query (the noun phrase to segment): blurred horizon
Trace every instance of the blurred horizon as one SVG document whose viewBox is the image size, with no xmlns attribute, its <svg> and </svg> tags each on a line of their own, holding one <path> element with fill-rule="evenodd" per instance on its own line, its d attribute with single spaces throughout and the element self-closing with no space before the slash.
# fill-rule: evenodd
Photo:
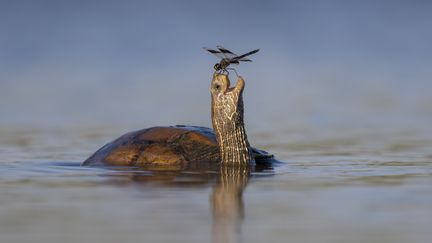
<svg viewBox="0 0 432 243">
<path fill-rule="evenodd" d="M 222 45 L 239 54 L 260 47 L 260 52 L 251 57 L 253 62 L 240 65 L 237 69 L 247 82 L 245 91 L 246 123 L 252 127 L 327 126 L 345 124 L 356 126 L 367 124 L 384 128 L 392 124 L 409 127 L 420 124 L 425 127 L 432 121 L 431 75 L 432 53 L 430 46 L 432 39 L 432 1 L 267 1 L 263 3 L 256 1 L 91 1 L 0 1 L 0 98 L 1 108 L 0 126 L 109 126 L 114 125 L 138 127 L 183 124 L 210 126 L 210 99 L 208 87 L 216 59 L 201 48 Z M 232 83 L 236 75 L 231 75 Z"/>
</svg>

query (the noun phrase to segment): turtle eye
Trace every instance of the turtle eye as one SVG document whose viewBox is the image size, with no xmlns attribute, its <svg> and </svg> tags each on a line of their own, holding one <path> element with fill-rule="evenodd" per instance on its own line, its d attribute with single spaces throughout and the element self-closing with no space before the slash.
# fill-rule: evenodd
<svg viewBox="0 0 432 243">
<path fill-rule="evenodd" d="M 217 91 L 219 91 L 220 90 L 220 86 L 221 85 L 217 84 L 214 86 Z"/>
</svg>

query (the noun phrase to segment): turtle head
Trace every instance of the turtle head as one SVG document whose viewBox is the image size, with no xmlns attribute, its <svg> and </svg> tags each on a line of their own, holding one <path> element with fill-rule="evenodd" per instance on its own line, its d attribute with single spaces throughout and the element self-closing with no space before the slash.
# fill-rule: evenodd
<svg viewBox="0 0 432 243">
<path fill-rule="evenodd" d="M 212 80 L 211 85 L 211 89 L 212 98 L 217 100 L 219 96 L 221 98 L 225 96 L 225 97 L 232 96 L 233 94 L 238 97 L 237 98 L 241 96 L 245 85 L 245 82 L 242 77 L 239 77 L 237 82 L 235 86 L 234 87 L 230 87 L 230 81 L 228 75 L 225 74 L 215 73 Z"/>
<path fill-rule="evenodd" d="M 243 114 L 243 102 L 242 95 L 245 85 L 243 78 L 239 77 L 235 86 L 230 87 L 230 81 L 227 74 L 214 73 L 210 88 L 212 99 L 212 122 L 220 148 L 222 157 L 222 162 L 226 164 L 248 164 L 251 160 L 249 145 L 244 127 Z"/>
<path fill-rule="evenodd" d="M 230 81 L 228 75 L 225 74 L 215 73 L 212 80 L 210 89 L 212 97 L 212 109 L 213 123 L 217 118 L 219 123 L 227 123 L 232 122 L 234 118 L 238 120 L 237 118 L 241 118 L 241 122 L 243 119 L 243 109 L 242 94 L 245 86 L 245 82 L 240 76 L 235 86 L 230 87 Z"/>
</svg>

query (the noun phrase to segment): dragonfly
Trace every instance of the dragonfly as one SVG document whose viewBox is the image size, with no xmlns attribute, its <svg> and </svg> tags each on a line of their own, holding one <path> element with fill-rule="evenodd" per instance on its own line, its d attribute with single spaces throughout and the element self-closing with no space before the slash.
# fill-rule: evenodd
<svg viewBox="0 0 432 243">
<path fill-rule="evenodd" d="M 217 50 L 206 48 L 204 47 L 205 50 L 216 56 L 221 59 L 220 62 L 215 64 L 214 68 L 216 72 L 224 73 L 228 73 L 227 69 L 234 70 L 235 72 L 235 69 L 231 68 L 227 68 L 232 64 L 237 65 L 241 62 L 249 62 L 253 61 L 245 57 L 247 57 L 258 52 L 259 48 L 241 55 L 238 55 L 225 48 L 221 46 L 217 46 Z"/>
</svg>

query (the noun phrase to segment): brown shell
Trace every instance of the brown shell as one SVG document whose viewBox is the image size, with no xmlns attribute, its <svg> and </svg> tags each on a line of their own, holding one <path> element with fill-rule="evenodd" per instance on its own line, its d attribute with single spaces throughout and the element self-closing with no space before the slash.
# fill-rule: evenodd
<svg viewBox="0 0 432 243">
<path fill-rule="evenodd" d="M 83 165 L 105 165 L 128 166 L 169 166 L 180 167 L 189 162 L 197 162 L 216 163 L 220 161 L 219 147 L 213 130 L 204 127 L 190 126 L 178 126 L 167 127 L 154 127 L 128 133 L 105 145 L 97 151 L 84 162 Z M 255 158 L 271 158 L 272 156 L 263 151 L 253 149 Z"/>
</svg>

